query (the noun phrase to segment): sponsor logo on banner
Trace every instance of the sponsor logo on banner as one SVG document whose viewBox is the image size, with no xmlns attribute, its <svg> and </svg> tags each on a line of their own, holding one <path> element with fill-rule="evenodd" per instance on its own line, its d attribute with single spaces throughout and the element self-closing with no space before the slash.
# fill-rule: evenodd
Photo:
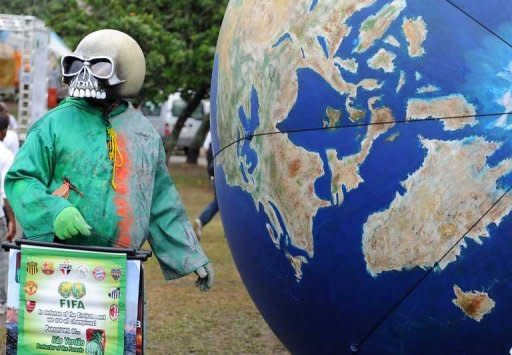
<svg viewBox="0 0 512 355">
<path fill-rule="evenodd" d="M 42 266 L 42 270 L 43 274 L 47 275 L 51 275 L 54 274 L 54 264 L 51 262 L 44 262 Z"/>
<path fill-rule="evenodd" d="M 99 281 L 101 281 L 105 279 L 106 273 L 103 267 L 97 266 L 99 267 L 94 268 L 92 272 L 95 279 Z"/>
<path fill-rule="evenodd" d="M 27 273 L 31 275 L 35 275 L 38 271 L 38 264 L 35 262 L 27 262 Z"/>
<path fill-rule="evenodd" d="M 120 297 L 121 292 L 119 287 L 115 288 L 111 288 L 108 294 L 108 296 L 112 299 L 119 299 Z"/>
<path fill-rule="evenodd" d="M 58 288 L 58 291 L 60 295 L 64 298 L 68 298 L 71 296 L 73 285 L 73 283 L 69 281 L 63 281 L 65 282 L 61 282 Z"/>
<path fill-rule="evenodd" d="M 38 288 L 37 282 L 31 281 L 26 282 L 26 283 L 24 287 L 24 291 L 27 295 L 31 296 L 35 294 L 37 292 Z"/>
<path fill-rule="evenodd" d="M 60 307 L 63 308 L 81 309 L 85 309 L 85 306 L 83 302 L 79 300 L 71 299 L 60 299 Z"/>
<path fill-rule="evenodd" d="M 73 282 L 72 291 L 73 297 L 77 299 L 80 299 L 86 295 L 86 289 L 85 285 L 81 282 L 75 282 L 74 284 Z"/>
<path fill-rule="evenodd" d="M 66 261 L 66 262 L 60 264 L 59 267 L 60 272 L 61 270 L 62 275 L 66 276 L 69 275 L 72 270 L 72 265 L 70 264 Z"/>
<path fill-rule="evenodd" d="M 121 272 L 122 272 L 120 267 L 116 266 L 112 268 L 111 273 L 112 278 L 117 281 L 118 280 L 119 280 L 121 276 Z"/>
<path fill-rule="evenodd" d="M 85 305 L 80 299 L 86 295 L 86 288 L 84 284 L 80 282 L 75 282 L 65 281 L 60 283 L 58 290 L 59 293 L 62 298 L 60 300 L 60 307 L 63 308 L 81 309 L 85 309 Z M 70 299 L 71 296 L 76 299 Z"/>
<path fill-rule="evenodd" d="M 114 321 L 118 319 L 119 315 L 119 309 L 118 305 L 114 304 L 112 304 L 109 309 L 109 315 L 110 319 Z"/>
<path fill-rule="evenodd" d="M 86 279 L 88 275 L 89 271 L 87 267 L 82 265 L 81 265 L 77 267 L 76 271 L 81 279 Z"/>
<path fill-rule="evenodd" d="M 32 313 L 33 309 L 34 310 L 36 306 L 36 301 L 30 300 L 28 301 L 26 301 L 26 309 L 28 313 Z"/>
</svg>

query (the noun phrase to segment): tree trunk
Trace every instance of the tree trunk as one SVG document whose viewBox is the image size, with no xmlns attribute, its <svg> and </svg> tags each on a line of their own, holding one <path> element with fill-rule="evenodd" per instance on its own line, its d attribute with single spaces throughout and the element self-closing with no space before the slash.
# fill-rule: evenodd
<svg viewBox="0 0 512 355">
<path fill-rule="evenodd" d="M 187 152 L 187 164 L 197 164 L 198 159 L 200 154 L 201 148 L 210 127 L 210 114 L 206 114 L 203 118 L 201 125 L 197 131 L 194 140 L 192 144 L 189 148 Z"/>
<path fill-rule="evenodd" d="M 208 91 L 208 87 L 206 85 L 196 92 L 192 98 L 187 104 L 187 106 L 178 118 L 172 130 L 172 134 L 164 139 L 164 146 L 166 154 L 166 160 L 168 164 L 168 162 L 173 153 L 178 139 L 185 122 L 192 114 L 200 104 L 202 99 L 207 95 Z"/>
</svg>

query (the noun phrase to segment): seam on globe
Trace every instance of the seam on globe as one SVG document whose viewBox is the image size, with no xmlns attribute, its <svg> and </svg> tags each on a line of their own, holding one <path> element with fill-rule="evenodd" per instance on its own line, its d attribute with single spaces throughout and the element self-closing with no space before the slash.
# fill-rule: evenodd
<svg viewBox="0 0 512 355">
<path fill-rule="evenodd" d="M 244 140 L 251 140 L 255 137 L 260 137 L 270 135 L 282 134 L 297 133 L 313 131 L 332 130 L 350 128 L 355 128 L 379 125 L 384 125 L 413 124 L 427 122 L 463 119 L 474 118 L 491 117 L 507 115 L 512 115 L 512 112 L 503 112 L 499 113 L 489 113 L 469 115 L 465 115 L 441 117 L 434 117 L 423 119 L 410 119 L 379 122 L 372 122 L 344 125 L 323 127 L 319 127 L 295 129 L 258 133 L 248 135 L 238 139 L 223 147 L 217 152 L 213 156 L 214 161 L 223 151 L 236 144 Z"/>
<path fill-rule="evenodd" d="M 450 0 L 444 0 L 456 9 L 472 20 L 480 26 L 486 30 L 501 41 L 511 48 L 512 48 L 512 43 L 508 42 L 507 40 L 497 33 L 491 29 L 482 22 L 465 10 L 461 8 L 461 7 Z"/>
<path fill-rule="evenodd" d="M 458 244 L 462 242 L 467 235 L 500 203 L 504 197 L 512 191 L 512 185 L 477 219 L 477 221 L 472 224 L 466 232 L 434 263 L 434 266 L 430 267 L 405 293 L 402 297 L 387 310 L 383 315 L 370 329 L 359 341 L 356 345 L 359 349 L 388 318 L 397 310 L 406 299 L 414 293 L 414 292 L 422 283 L 436 268 L 439 264 Z"/>
</svg>

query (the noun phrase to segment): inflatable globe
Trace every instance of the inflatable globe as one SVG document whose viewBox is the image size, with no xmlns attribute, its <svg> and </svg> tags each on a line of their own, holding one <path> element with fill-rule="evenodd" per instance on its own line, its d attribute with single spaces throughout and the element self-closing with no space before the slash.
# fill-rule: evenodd
<svg viewBox="0 0 512 355">
<path fill-rule="evenodd" d="M 512 115 L 512 2 L 500 0 L 391 0 L 232 0 L 228 6 L 218 42 L 212 85 L 212 129 L 214 140 L 216 188 L 227 238 L 242 279 L 265 320 L 292 353 L 317 354 L 345 353 L 380 354 L 507 354 L 512 346 L 512 193 Z"/>
</svg>

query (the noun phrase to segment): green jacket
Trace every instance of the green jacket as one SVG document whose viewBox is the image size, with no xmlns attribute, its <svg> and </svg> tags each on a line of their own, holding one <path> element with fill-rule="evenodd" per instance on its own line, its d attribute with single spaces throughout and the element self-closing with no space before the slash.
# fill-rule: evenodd
<svg viewBox="0 0 512 355">
<path fill-rule="evenodd" d="M 109 114 L 85 100 L 72 98 L 65 101 L 34 124 L 6 177 L 5 188 L 7 195 L 28 239 L 50 241 L 54 239 L 53 223 L 57 215 L 66 207 L 75 206 L 92 228 L 90 237 L 77 236 L 65 242 L 76 245 L 90 245 L 140 248 L 147 239 L 159 261 L 166 279 L 173 279 L 186 275 L 209 262 L 198 243 L 174 184 L 169 175 L 165 161 L 165 153 L 159 136 L 148 121 L 124 102 Z M 107 128 L 111 125 L 117 135 L 118 165 L 115 169 L 109 156 Z M 67 198 L 52 195 L 63 183 L 65 178 L 75 186 L 77 191 L 72 190 Z"/>
</svg>

